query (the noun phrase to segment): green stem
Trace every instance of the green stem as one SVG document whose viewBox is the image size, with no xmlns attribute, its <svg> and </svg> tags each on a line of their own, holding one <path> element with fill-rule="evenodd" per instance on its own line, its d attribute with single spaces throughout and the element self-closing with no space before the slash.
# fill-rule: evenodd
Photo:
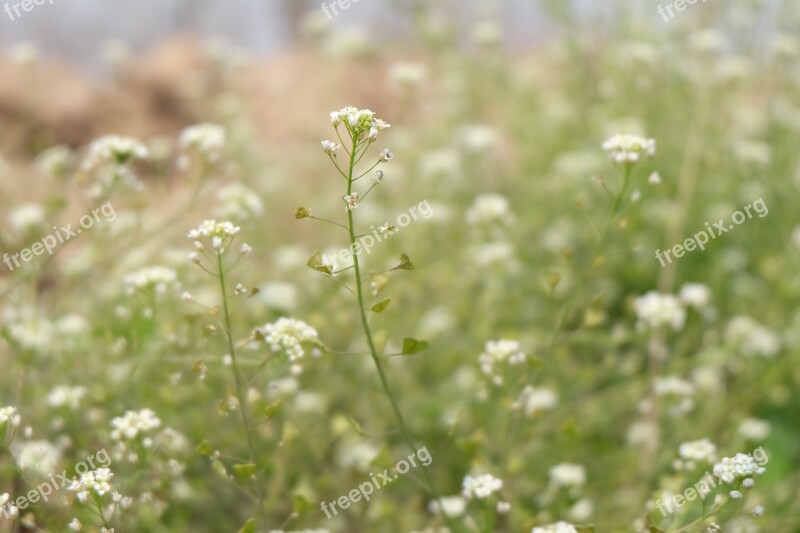
<svg viewBox="0 0 800 533">
<path fill-rule="evenodd" d="M 361 271 L 358 254 L 352 254 L 356 285 L 356 293 L 362 326 L 369 348 L 371 357 L 377 370 L 384 392 L 390 401 L 393 411 L 405 440 L 413 453 L 417 452 L 417 447 L 405 421 L 396 398 L 390 386 L 384 369 L 376 348 L 367 315 L 364 300 Z M 453 531 L 461 531 L 460 525 L 445 513 L 441 499 L 426 468 L 422 469 L 427 485 L 428 491 L 438 503 L 444 517 Z M 352 193 L 354 169 L 356 165 L 356 155 L 358 147 L 358 139 L 351 134 L 352 149 L 350 153 L 348 175 L 348 182 L 347 195 Z M 353 210 L 348 207 L 348 227 L 351 249 L 355 249 L 356 237 L 354 223 Z"/>
<path fill-rule="evenodd" d="M 222 254 L 218 252 L 217 257 L 219 276 L 223 305 L 223 311 L 225 323 L 225 333 L 231 358 L 236 390 L 237 400 L 239 404 L 239 410 L 245 429 L 250 457 L 250 461 L 257 466 L 256 459 L 255 448 L 251 428 L 246 410 L 245 398 L 240 374 L 237 363 L 235 346 L 233 342 L 231 321 L 228 303 L 228 297 L 225 282 L 225 272 L 222 260 Z M 268 523 L 264 507 L 264 498 L 260 484 L 257 479 L 252 479 L 259 499 L 258 507 L 265 529 Z"/>
</svg>

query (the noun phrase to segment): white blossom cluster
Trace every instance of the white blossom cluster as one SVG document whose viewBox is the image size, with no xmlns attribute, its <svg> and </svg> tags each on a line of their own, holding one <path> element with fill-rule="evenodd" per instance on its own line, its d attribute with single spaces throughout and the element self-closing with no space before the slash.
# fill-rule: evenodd
<svg viewBox="0 0 800 533">
<path fill-rule="evenodd" d="M 546 388 L 539 388 L 528 385 L 525 386 L 515 404 L 519 409 L 520 407 L 527 416 L 536 416 L 540 414 L 545 410 L 549 410 L 555 407 L 557 403 L 557 395 L 553 390 Z"/>
<path fill-rule="evenodd" d="M 644 156 L 653 157 L 656 151 L 656 144 L 655 140 L 634 135 L 618 134 L 606 140 L 602 146 L 612 161 L 619 164 L 633 164 L 637 162 Z"/>
<path fill-rule="evenodd" d="M 736 316 L 729 321 L 726 331 L 726 336 L 728 343 L 737 348 L 745 357 L 752 357 L 756 356 L 768 358 L 773 357 L 779 352 L 781 345 L 779 338 L 773 332 L 750 317 L 746 316 Z"/>
<path fill-rule="evenodd" d="M 763 474 L 767 470 L 762 466 L 750 455 L 742 453 L 737 453 L 733 458 L 725 457 L 713 467 L 713 473 L 724 481 L 730 484 L 738 480 L 743 480 L 744 486 L 749 489 L 748 485 L 752 486 L 752 479 Z"/>
<path fill-rule="evenodd" d="M 691 441 L 680 444 L 678 452 L 680 459 L 676 460 L 673 465 L 676 470 L 692 470 L 696 467 L 697 463 L 713 463 L 716 459 L 717 446 L 707 439 L 700 439 L 702 440 Z"/>
<path fill-rule="evenodd" d="M 467 475 L 464 479 L 462 484 L 463 494 L 466 499 L 487 499 L 494 493 L 500 490 L 503 486 L 503 481 L 489 474 L 483 474 L 476 476 Z"/>
<path fill-rule="evenodd" d="M 511 213 L 508 199 L 503 195 L 493 194 L 482 194 L 476 197 L 466 213 L 465 218 L 468 223 L 474 225 L 483 224 L 500 223 L 508 221 L 511 217 Z"/>
<path fill-rule="evenodd" d="M 140 269 L 126 276 L 123 281 L 127 294 L 133 294 L 138 290 L 153 289 L 157 295 L 162 295 L 166 293 L 169 288 L 175 286 L 177 281 L 177 274 L 175 270 L 171 268 L 163 266 L 149 266 Z"/>
<path fill-rule="evenodd" d="M 241 231 L 239 227 L 228 221 L 224 221 L 218 222 L 214 219 L 205 221 L 196 228 L 189 231 L 186 237 L 194 241 L 194 246 L 197 251 L 205 251 L 209 247 L 214 250 L 215 254 L 220 255 L 226 251 L 235 237 Z M 194 252 L 189 255 L 189 259 L 193 262 L 200 263 L 198 252 Z M 243 255 L 249 253 L 250 249 L 249 245 L 243 244 L 240 251 Z"/>
<path fill-rule="evenodd" d="M 82 503 L 86 503 L 90 495 L 103 496 L 111 491 L 110 479 L 114 476 L 109 468 L 99 468 L 97 469 L 80 475 L 79 479 L 73 480 L 68 488 L 69 491 L 75 493 L 78 500 Z"/>
<path fill-rule="evenodd" d="M 12 406 L 8 406 L 0 408 L 0 428 L 8 425 L 12 427 L 18 427 L 20 423 L 20 416 L 17 412 L 16 408 Z"/>
<path fill-rule="evenodd" d="M 111 422 L 112 427 L 111 438 L 116 441 L 130 441 L 141 437 L 143 445 L 147 448 L 152 447 L 152 439 L 149 435 L 161 426 L 161 421 L 151 409 L 142 409 L 138 411 L 129 410 L 123 416 L 113 418 Z"/>
<path fill-rule="evenodd" d="M 556 486 L 563 487 L 580 487 L 584 485 L 586 481 L 586 471 L 583 465 L 567 463 L 561 463 L 550 468 L 548 472 L 551 483 Z"/>
<path fill-rule="evenodd" d="M 544 526 L 535 527 L 531 529 L 531 533 L 577 533 L 577 530 L 574 525 L 563 521 L 560 521 L 555 523 Z"/>
<path fill-rule="evenodd" d="M 215 162 L 219 160 L 226 144 L 226 132 L 224 128 L 218 125 L 209 123 L 203 123 L 188 127 L 181 132 L 179 139 L 179 146 L 186 152 L 191 152 L 199 155 L 208 162 Z"/>
<path fill-rule="evenodd" d="M 66 386 L 57 386 L 49 392 L 46 398 L 47 405 L 51 407 L 63 407 L 65 406 L 72 410 L 78 410 L 81 401 L 88 391 L 85 387 L 78 386 L 74 387 Z"/>
<path fill-rule="evenodd" d="M 309 343 L 315 344 L 319 342 L 317 331 L 312 327 L 304 322 L 296 319 L 282 317 L 275 322 L 266 324 L 260 331 L 273 352 L 285 352 L 291 361 L 295 361 L 305 356 L 304 344 Z"/>
<path fill-rule="evenodd" d="M 12 519 L 19 515 L 19 509 L 14 505 L 14 501 L 8 493 L 2 493 L 0 496 L 0 509 L 6 517 Z"/>
<path fill-rule="evenodd" d="M 658 328 L 664 326 L 668 326 L 677 331 L 683 328 L 686 318 L 686 311 L 680 299 L 670 294 L 665 294 L 655 291 L 651 291 L 635 300 L 635 308 L 639 327 L 644 328 Z"/>
<path fill-rule="evenodd" d="M 222 218 L 241 220 L 250 217 L 261 215 L 263 212 L 263 203 L 255 191 L 240 183 L 235 183 L 225 187 L 219 191 L 218 196 L 220 204 L 216 211 Z"/>
<path fill-rule="evenodd" d="M 83 163 L 84 170 L 89 170 L 104 165 L 124 166 L 136 159 L 148 159 L 149 152 L 146 146 L 134 138 L 114 135 L 110 135 L 99 138 L 90 144 L 87 156 Z"/>
<path fill-rule="evenodd" d="M 463 515 L 466 510 L 466 500 L 460 496 L 449 496 L 447 497 L 443 497 L 438 500 L 434 500 L 429 503 L 428 508 L 433 514 L 442 515 L 453 518 Z"/>
<path fill-rule="evenodd" d="M 392 126 L 382 120 L 377 118 L 373 111 L 366 109 L 359 109 L 349 106 L 341 109 L 330 114 L 331 123 L 336 129 L 340 124 L 344 124 L 346 128 L 357 140 L 368 139 L 370 143 L 377 140 L 378 133 Z"/>
<path fill-rule="evenodd" d="M 518 365 L 524 363 L 526 359 L 526 355 L 522 350 L 519 342 L 515 340 L 500 339 L 487 341 L 483 352 L 479 355 L 478 360 L 483 373 L 490 376 L 494 376 L 496 382 L 499 386 L 502 382 L 500 376 L 495 376 L 495 366 L 501 364 L 506 363 L 510 365 Z"/>
</svg>

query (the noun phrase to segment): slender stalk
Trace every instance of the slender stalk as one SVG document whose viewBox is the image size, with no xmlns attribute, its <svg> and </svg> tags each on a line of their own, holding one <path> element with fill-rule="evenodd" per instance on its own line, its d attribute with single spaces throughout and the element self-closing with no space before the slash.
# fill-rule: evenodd
<svg viewBox="0 0 800 533">
<path fill-rule="evenodd" d="M 242 381 L 238 367 L 236 355 L 236 350 L 233 342 L 231 321 L 228 303 L 228 297 L 225 282 L 225 271 L 223 267 L 222 254 L 218 253 L 217 258 L 220 284 L 223 306 L 223 312 L 225 323 L 225 333 L 231 358 L 235 384 L 237 400 L 239 404 L 239 410 L 244 426 L 246 435 L 251 463 L 257 466 L 254 442 L 251 428 L 246 410 L 246 406 Z M 268 523 L 264 507 L 264 498 L 260 484 L 257 479 L 252 479 L 259 499 L 258 505 L 259 511 L 265 529 Z"/>
<path fill-rule="evenodd" d="M 391 388 L 376 348 L 367 315 L 367 311 L 364 304 L 363 286 L 361 271 L 358 254 L 353 253 L 353 262 L 356 285 L 356 293 L 361 321 L 371 356 L 377 370 L 384 392 L 390 401 L 393 411 L 405 440 L 413 453 L 417 452 L 417 447 L 405 421 L 396 398 Z M 354 180 L 354 169 L 357 163 L 358 139 L 351 134 L 352 147 L 349 158 L 347 195 L 351 195 Z M 354 222 L 353 209 L 348 208 L 348 227 L 351 249 L 355 249 L 356 237 Z M 439 504 L 442 510 L 441 499 L 427 470 L 423 468 L 423 473 L 427 485 L 427 489 L 432 496 Z M 460 525 L 452 518 L 442 512 L 452 531 L 462 531 Z"/>
</svg>

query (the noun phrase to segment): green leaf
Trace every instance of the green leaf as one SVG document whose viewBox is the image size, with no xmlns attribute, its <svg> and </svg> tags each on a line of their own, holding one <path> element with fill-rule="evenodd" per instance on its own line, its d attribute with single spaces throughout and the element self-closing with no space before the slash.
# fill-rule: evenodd
<svg viewBox="0 0 800 533">
<path fill-rule="evenodd" d="M 264 413 L 268 420 L 270 420 L 274 417 L 278 410 L 280 406 L 280 401 L 278 401 L 268 406 L 264 409 Z"/>
<path fill-rule="evenodd" d="M 295 218 L 298 219 L 302 219 L 311 217 L 311 213 L 310 210 L 304 207 L 299 207 L 295 212 Z"/>
<path fill-rule="evenodd" d="M 400 263 L 394 267 L 394 269 L 413 270 L 415 267 L 407 255 L 404 253 L 401 254 Z"/>
<path fill-rule="evenodd" d="M 315 270 L 323 273 L 329 276 L 333 275 L 333 270 L 331 266 L 323 264 L 322 255 L 320 251 L 316 251 L 307 262 L 307 266 Z"/>
<path fill-rule="evenodd" d="M 360 425 L 358 421 L 357 421 L 353 418 L 347 418 L 348 421 L 352 427 L 359 435 L 363 437 L 367 437 L 366 433 Z"/>
<path fill-rule="evenodd" d="M 409 337 L 403 340 L 403 345 L 401 355 L 410 355 L 421 352 L 428 348 L 429 344 L 426 340 L 417 340 Z"/>
<path fill-rule="evenodd" d="M 556 289 L 560 283 L 562 278 L 561 274 L 551 271 L 545 273 L 544 276 L 545 281 L 551 291 Z"/>
<path fill-rule="evenodd" d="M 195 451 L 202 455 L 207 457 L 211 457 L 214 452 L 213 448 L 207 440 L 203 440 L 195 449 Z"/>
<path fill-rule="evenodd" d="M 236 474 L 244 478 L 248 478 L 252 477 L 255 473 L 257 469 L 256 465 L 251 463 L 244 464 L 238 464 L 231 466 Z"/>
<path fill-rule="evenodd" d="M 296 494 L 294 497 L 294 512 L 299 515 L 308 511 L 316 507 L 310 500 L 309 500 L 302 495 Z"/>
<path fill-rule="evenodd" d="M 255 519 L 251 518 L 242 527 L 238 532 L 239 533 L 256 533 Z"/>
<path fill-rule="evenodd" d="M 378 313 L 382 312 L 389 304 L 391 300 L 390 298 L 387 298 L 372 306 L 371 309 L 373 312 Z"/>
</svg>

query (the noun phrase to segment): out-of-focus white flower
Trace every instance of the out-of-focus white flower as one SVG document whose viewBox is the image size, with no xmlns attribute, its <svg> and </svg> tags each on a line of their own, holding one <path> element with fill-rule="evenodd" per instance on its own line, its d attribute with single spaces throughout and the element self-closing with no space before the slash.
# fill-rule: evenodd
<svg viewBox="0 0 800 533">
<path fill-rule="evenodd" d="M 200 156 L 205 160 L 209 162 L 215 162 L 219 160 L 225 148 L 226 142 L 226 132 L 223 127 L 215 124 L 207 123 L 202 123 L 185 128 L 181 133 L 179 137 L 179 146 L 183 151 L 196 154 Z"/>
<path fill-rule="evenodd" d="M 729 343 L 739 349 L 742 354 L 748 357 L 755 356 L 767 357 L 767 358 L 775 356 L 780 351 L 780 342 L 777 336 L 770 330 L 751 318 L 746 316 L 738 316 L 731 319 L 726 330 L 726 336 Z"/>
<path fill-rule="evenodd" d="M 489 474 L 474 476 L 469 475 L 465 477 L 462 484 L 464 497 L 468 499 L 486 499 L 494 493 L 500 490 L 503 485 L 503 481 Z"/>
<path fill-rule="evenodd" d="M 51 391 L 46 398 L 46 403 L 52 407 L 61 407 L 65 406 L 72 410 L 78 410 L 81 401 L 88 391 L 85 387 L 78 386 L 74 387 L 66 386 L 58 386 L 51 390 Z"/>
<path fill-rule="evenodd" d="M 567 463 L 561 463 L 550 468 L 548 472 L 551 484 L 560 487 L 579 487 L 584 485 L 586 481 L 586 471 L 583 465 Z"/>
<path fill-rule="evenodd" d="M 563 521 L 560 521 L 555 523 L 544 526 L 535 527 L 531 529 L 531 533 L 577 533 L 577 530 L 574 525 Z"/>
<path fill-rule="evenodd" d="M 493 375 L 495 365 L 506 363 L 510 365 L 518 365 L 524 363 L 526 357 L 518 341 L 502 339 L 497 341 L 491 340 L 486 342 L 484 352 L 480 354 L 478 358 L 482 371 L 488 375 Z"/>
<path fill-rule="evenodd" d="M 489 193 L 477 196 L 466 213 L 465 218 L 467 222 L 473 225 L 508 222 L 511 216 L 510 208 L 508 199 L 504 196 L 497 194 Z"/>
<path fill-rule="evenodd" d="M 12 519 L 18 516 L 18 508 L 14 505 L 13 501 L 8 493 L 2 493 L 0 496 L 0 509 L 2 509 L 6 518 Z"/>
<path fill-rule="evenodd" d="M 677 331 L 683 328 L 686 317 L 686 312 L 680 300 L 674 296 L 669 294 L 663 294 L 656 291 L 651 291 L 635 300 L 635 307 L 638 319 L 638 323 L 640 327 L 658 328 L 664 326 L 669 326 Z"/>
<path fill-rule="evenodd" d="M 299 292 L 297 288 L 294 284 L 286 282 L 270 282 L 261 286 L 259 292 L 260 297 L 268 306 L 290 311 L 296 308 L 299 296 Z"/>
<path fill-rule="evenodd" d="M 748 418 L 741 423 L 738 429 L 738 433 L 746 439 L 753 441 L 760 441 L 765 439 L 771 431 L 770 423 L 764 420 L 753 418 Z"/>
<path fill-rule="evenodd" d="M 157 295 L 162 295 L 166 293 L 168 289 L 177 286 L 177 274 L 174 269 L 162 266 L 149 266 L 127 275 L 124 279 L 127 294 L 132 294 L 137 290 L 153 289 Z"/>
<path fill-rule="evenodd" d="M 58 464 L 61 459 L 61 453 L 60 449 L 48 441 L 42 440 L 28 441 L 12 445 L 12 452 L 15 458 L 17 465 L 23 470 L 31 472 L 44 477 L 54 473 Z"/>
<path fill-rule="evenodd" d="M 478 153 L 485 153 L 496 146 L 500 137 L 496 129 L 490 126 L 478 124 L 465 126 L 461 131 L 459 135 L 460 144 L 467 152 Z"/>
<path fill-rule="evenodd" d="M 447 516 L 453 518 L 463 515 L 466 509 L 466 500 L 460 496 L 449 496 L 440 498 L 438 501 L 434 500 L 428 503 L 428 507 L 429 511 L 434 514 Z"/>
<path fill-rule="evenodd" d="M 535 416 L 546 410 L 549 410 L 555 407 L 557 403 L 557 396 L 555 392 L 547 388 L 536 388 L 527 384 L 523 390 L 515 404 L 522 408 L 527 416 Z"/>
<path fill-rule="evenodd" d="M 18 231 L 23 232 L 43 226 L 47 226 L 46 214 L 44 208 L 38 204 L 22 204 L 12 209 L 9 214 L 9 222 L 12 227 Z"/>
<path fill-rule="evenodd" d="M 8 425 L 12 427 L 18 427 L 21 419 L 19 414 L 17 414 L 17 409 L 12 406 L 8 406 L 0 408 L 0 427 Z"/>
<path fill-rule="evenodd" d="M 711 296 L 711 290 L 707 285 L 700 283 L 686 283 L 681 288 L 679 294 L 679 298 L 685 305 L 693 307 L 698 310 L 703 310 L 709 305 Z"/>
<path fill-rule="evenodd" d="M 82 525 L 80 521 L 76 518 L 74 518 L 68 523 L 68 528 L 73 531 L 82 531 Z"/>
<path fill-rule="evenodd" d="M 122 417 L 116 417 L 111 420 L 112 429 L 111 438 L 116 441 L 131 440 L 141 437 L 145 437 L 161 426 L 161 421 L 151 409 L 142 409 L 138 411 L 128 410 Z"/>
<path fill-rule="evenodd" d="M 669 376 L 661 377 L 656 380 L 654 385 L 657 396 L 675 396 L 682 397 L 691 396 L 695 393 L 695 388 L 693 384 L 678 377 L 673 375 Z"/>
<path fill-rule="evenodd" d="M 679 456 L 686 461 L 699 462 L 704 462 L 713 463 L 716 459 L 716 447 L 708 438 L 699 440 L 682 443 L 679 447 Z"/>
<path fill-rule="evenodd" d="M 38 155 L 36 160 L 38 168 L 45 174 L 52 178 L 59 178 L 64 176 L 69 168 L 73 159 L 74 155 L 71 149 L 64 145 L 56 145 L 45 150 Z"/>
<path fill-rule="evenodd" d="M 362 442 L 350 443 L 342 447 L 337 459 L 338 464 L 345 468 L 352 468 L 361 471 L 368 471 L 372 462 L 379 456 L 379 449 L 370 443 Z"/>
<path fill-rule="evenodd" d="M 606 140 L 602 146 L 612 161 L 619 164 L 632 164 L 637 163 L 643 156 L 654 157 L 656 150 L 656 144 L 655 140 L 642 137 L 636 135 L 618 134 Z"/>
<path fill-rule="evenodd" d="M 569 519 L 579 523 L 584 523 L 590 520 L 592 513 L 593 515 L 594 507 L 592 501 L 587 498 L 582 498 L 576 502 L 573 506 L 568 509 L 566 515 Z"/>
<path fill-rule="evenodd" d="M 404 91 L 411 91 L 416 89 L 423 84 L 427 76 L 427 70 L 424 64 L 416 62 L 400 62 L 392 65 L 389 70 L 388 76 L 390 84 L 397 90 Z"/>
<path fill-rule="evenodd" d="M 87 156 L 83 163 L 84 170 L 89 170 L 101 165 L 109 165 L 124 166 L 136 159 L 146 159 L 149 154 L 147 147 L 136 139 L 129 137 L 125 137 L 114 135 L 110 135 L 99 138 L 91 143 Z"/>
<path fill-rule="evenodd" d="M 764 512 L 764 506 L 762 505 L 757 505 L 753 508 L 752 514 L 756 517 L 762 516 Z"/>
<path fill-rule="evenodd" d="M 263 203 L 255 191 L 240 183 L 235 183 L 222 188 L 217 195 L 220 203 L 214 213 L 221 218 L 229 220 L 242 220 L 263 214 Z"/>
</svg>

